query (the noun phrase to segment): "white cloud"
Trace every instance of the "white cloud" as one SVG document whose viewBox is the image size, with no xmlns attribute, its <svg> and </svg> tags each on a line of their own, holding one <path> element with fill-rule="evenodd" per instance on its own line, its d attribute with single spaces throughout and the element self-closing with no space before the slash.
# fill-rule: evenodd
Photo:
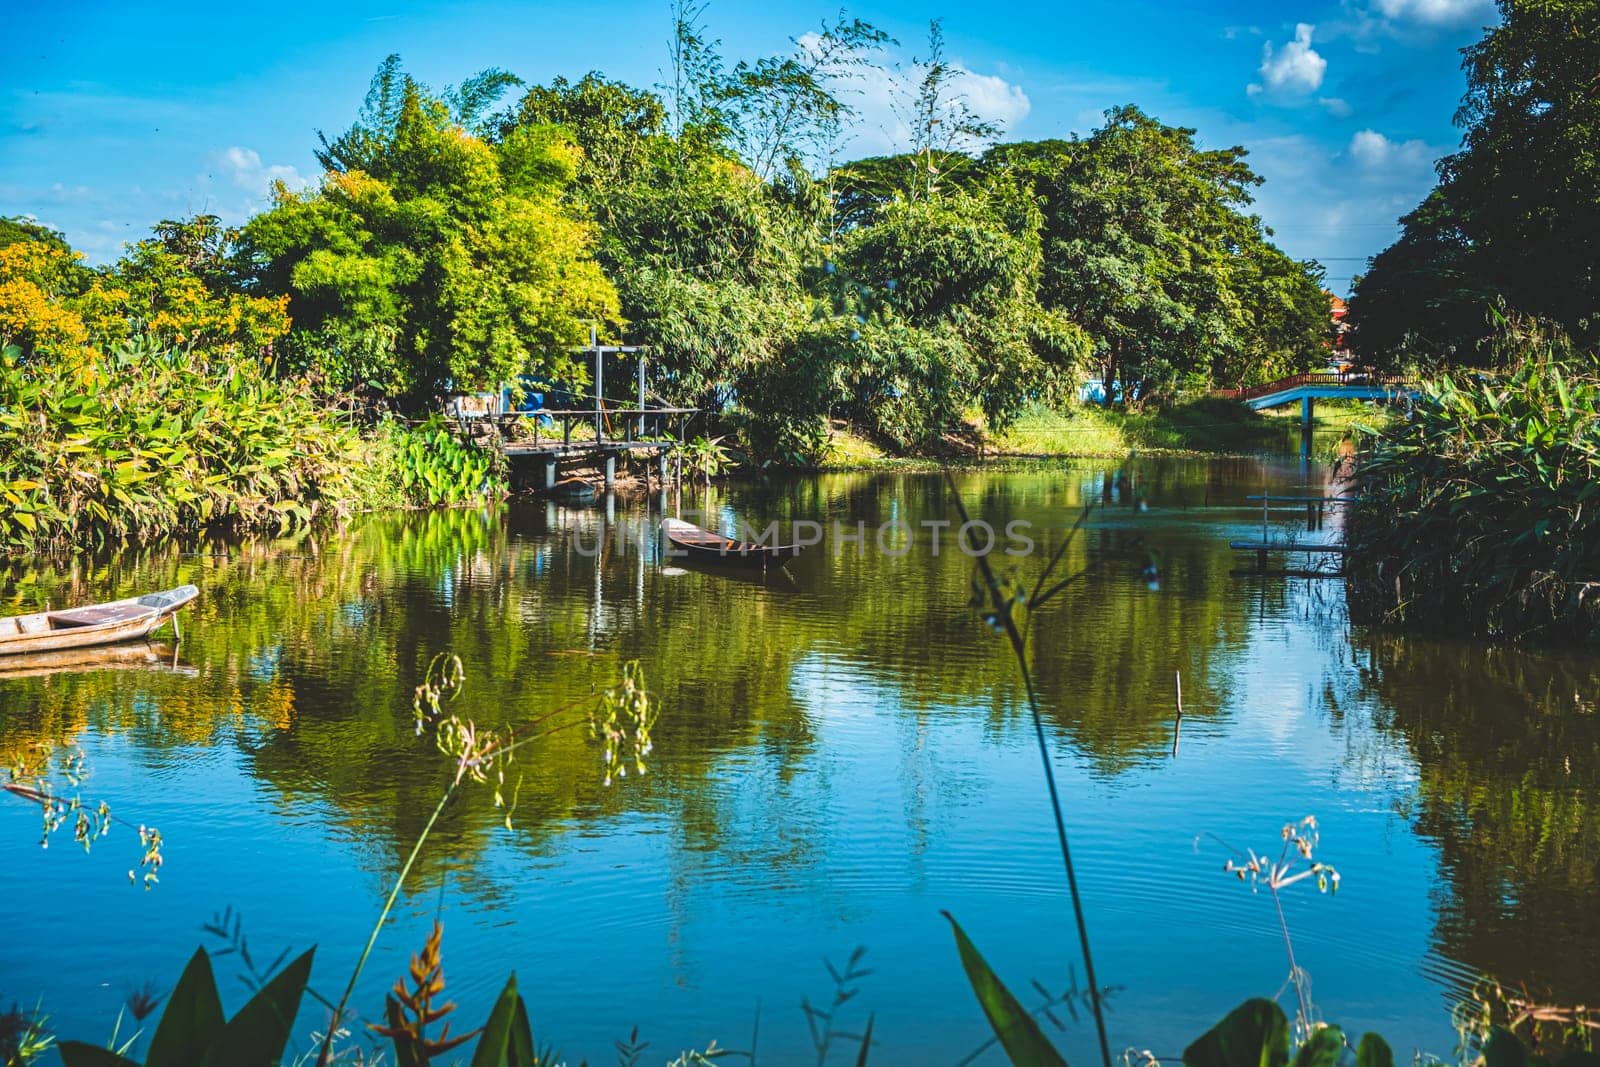
<svg viewBox="0 0 1600 1067">
<path fill-rule="evenodd" d="M 1411 171 L 1427 167 L 1432 161 L 1433 153 L 1423 140 L 1414 139 L 1397 142 L 1372 129 L 1363 129 L 1354 134 L 1347 150 L 1347 156 L 1363 169 L 1371 171 Z"/>
<path fill-rule="evenodd" d="M 964 96 L 968 104 L 977 115 L 1008 129 L 1025 118 L 1031 109 L 1031 102 L 1022 88 L 996 75 L 983 75 L 956 65 L 954 82 L 957 92 Z"/>
<path fill-rule="evenodd" d="M 251 149 L 239 146 L 231 146 L 219 154 L 218 163 L 229 176 L 234 185 L 258 197 L 267 197 L 274 182 L 281 181 L 291 188 L 300 189 L 309 184 L 308 180 L 300 175 L 295 167 L 281 164 L 264 165 L 259 154 Z"/>
<path fill-rule="evenodd" d="M 1351 105 L 1342 98 L 1334 97 L 1319 97 L 1318 102 L 1329 114 L 1337 118 L 1345 118 L 1350 116 L 1353 112 Z"/>
<path fill-rule="evenodd" d="M 855 134 L 845 147 L 845 156 L 887 154 L 905 150 L 911 144 L 912 132 L 906 120 L 907 103 L 916 95 L 921 74 L 914 66 L 897 62 L 892 54 L 880 50 L 869 65 L 852 68 L 840 78 L 841 96 L 856 112 L 850 124 Z M 999 126 L 1003 135 L 1028 116 L 1033 105 L 1023 87 L 997 74 L 982 74 L 957 61 L 947 61 L 948 96 L 963 100 L 976 118 Z M 803 49 L 813 46 L 815 34 L 806 34 L 796 40 Z"/>
<path fill-rule="evenodd" d="M 1386 19 L 1397 22 L 1408 22 L 1431 26 L 1461 26 L 1477 20 L 1491 18 L 1494 8 L 1493 0 L 1374 0 L 1372 8 L 1375 13 Z"/>
<path fill-rule="evenodd" d="M 1252 96 L 1264 92 L 1282 95 L 1304 95 L 1316 91 L 1322 83 L 1328 62 L 1311 47 L 1315 26 L 1307 23 L 1296 24 L 1294 39 L 1277 48 L 1269 41 L 1263 45 L 1263 56 L 1259 71 L 1261 82 L 1251 84 L 1247 90 Z"/>
</svg>

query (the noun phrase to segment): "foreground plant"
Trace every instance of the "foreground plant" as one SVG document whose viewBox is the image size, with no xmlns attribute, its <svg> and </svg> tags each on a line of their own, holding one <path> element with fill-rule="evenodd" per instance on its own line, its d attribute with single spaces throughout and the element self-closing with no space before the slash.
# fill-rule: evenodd
<svg viewBox="0 0 1600 1067">
<path fill-rule="evenodd" d="M 517 751 L 532 742 L 569 729 L 585 728 L 602 743 L 607 786 L 614 768 L 622 775 L 630 762 L 638 775 L 646 772 L 645 758 L 653 748 L 651 732 L 656 716 L 636 661 L 625 664 L 621 683 L 597 695 L 565 705 L 523 723 L 489 729 L 448 709 L 460 694 L 466 676 L 459 657 L 443 652 L 432 659 L 413 697 L 413 715 L 418 736 L 431 731 L 437 749 L 454 762 L 453 774 L 395 880 L 343 992 L 332 1013 L 332 1020 L 316 1060 L 320 1066 L 332 1061 L 335 1040 L 356 985 L 380 933 L 438 819 L 465 781 L 492 786 L 495 807 L 504 811 L 503 821 L 509 830 L 520 785 L 519 778 L 507 799 L 507 774 L 515 762 Z M 504 1032 L 496 1029 L 493 1018 L 484 1031 L 483 1042 L 498 1042 L 513 1053 L 522 1048 L 521 1037 L 527 1030 L 526 1011 L 516 993 L 514 974 L 506 987 L 510 994 Z M 534 1062 L 530 1035 L 526 1043 L 528 1058 L 503 1061 L 514 1067 Z"/>
<path fill-rule="evenodd" d="M 77 791 L 88 774 L 86 755 L 79 748 L 41 743 L 10 759 L 0 790 L 38 805 L 42 819 L 40 847 L 47 850 L 52 836 L 70 822 L 74 841 L 87 852 L 118 823 L 136 832 L 142 849 L 138 867 L 128 871 L 129 884 L 142 884 L 147 891 L 158 883 L 158 874 L 163 863 L 163 838 L 158 828 L 141 824 L 135 825 L 114 815 L 106 801 L 85 801 Z"/>
<path fill-rule="evenodd" d="M 1298 1007 L 1297 1024 L 1301 1035 L 1311 1035 L 1315 1024 L 1310 997 L 1308 976 L 1296 961 L 1292 939 L 1282 905 L 1282 892 L 1296 884 L 1313 878 L 1319 892 L 1337 892 L 1341 876 L 1331 865 L 1314 859 L 1314 852 L 1320 840 L 1315 816 L 1307 816 L 1297 823 L 1286 824 L 1280 831 L 1281 847 L 1276 860 L 1257 854 L 1253 849 L 1233 850 L 1238 858 L 1227 860 L 1224 870 L 1249 883 L 1254 892 L 1265 886 L 1272 898 L 1290 969 L 1290 981 L 1296 992 Z"/>
<path fill-rule="evenodd" d="M 522 722 L 489 729 L 450 710 L 466 677 L 458 656 L 442 653 L 431 661 L 413 699 L 417 734 L 431 733 L 434 745 L 452 761 L 451 778 L 394 882 L 339 1001 L 334 1005 L 312 993 L 332 1014 L 314 1061 L 323 1065 L 335 1060 L 334 1041 L 347 1036 L 347 1007 L 378 936 L 443 810 L 466 782 L 492 785 L 495 804 L 510 827 L 517 787 L 506 788 L 520 748 L 567 729 L 586 729 L 601 745 L 607 776 L 644 775 L 656 713 L 636 662 L 626 663 L 619 685 Z M 169 997 L 146 1054 L 145 1067 L 265 1067 L 279 1063 L 308 989 L 314 946 L 269 977 L 277 962 L 261 971 L 251 961 L 240 920 L 229 910 L 204 928 L 223 943 L 217 954 L 237 953 L 249 972 L 245 982 L 254 993 L 235 1016 L 224 1020 L 210 955 L 198 948 Z M 455 1011 L 453 1003 L 443 1002 L 442 927 L 436 924 L 422 951 L 414 956 L 408 973 L 386 998 L 384 1022 L 370 1028 L 391 1041 L 399 1067 L 427 1064 L 477 1038 L 472 1067 L 550 1067 L 556 1055 L 535 1048 L 526 1005 L 511 974 L 484 1025 L 452 1036 L 448 1023 L 435 1034 L 431 1028 Z M 143 1031 L 123 1039 L 119 1027 L 106 1048 L 79 1042 L 61 1043 L 65 1067 L 138 1067 L 128 1055 Z M 103 822 L 89 817 L 80 803 L 16 783 L 18 770 L 6 789 L 45 805 L 48 829 L 74 811 L 89 821 L 80 832 L 87 842 L 104 833 Z M 152 1013 L 160 997 L 140 993 L 134 1013 L 139 1020 Z M 81 759 L 67 759 L 67 773 L 81 778 Z"/>
<path fill-rule="evenodd" d="M 1006 637 L 1023 681 L 1068 884 L 1088 984 L 1091 1010 L 1095 1021 L 1104 1067 L 1112 1067 L 1100 987 L 1096 979 L 1085 916 L 1070 851 L 1066 827 L 1032 675 L 1029 647 L 1034 613 L 1087 572 L 1056 578 L 1057 566 L 1090 513 L 1085 510 L 1032 584 L 998 578 L 986 555 L 977 556 L 978 575 L 973 588 L 973 605 L 987 607 L 985 622 Z M 944 474 L 963 525 L 971 521 L 948 469 Z M 997 1004 L 1009 1019 L 1016 1000 L 1006 993 L 1009 1003 Z M 989 1018 L 1003 1044 L 1008 1040 L 992 1013 Z M 1032 1033 L 1039 1029 L 1030 1015 L 1022 1013 Z M 988 1014 L 991 1006 L 981 991 L 978 996 Z M 957 926 L 958 943 L 965 939 Z"/>
</svg>

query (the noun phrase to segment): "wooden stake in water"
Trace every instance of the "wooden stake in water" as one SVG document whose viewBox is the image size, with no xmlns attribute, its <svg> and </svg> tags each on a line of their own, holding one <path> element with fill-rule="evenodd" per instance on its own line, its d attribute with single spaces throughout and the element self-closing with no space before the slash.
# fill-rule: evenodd
<svg viewBox="0 0 1600 1067">
<path fill-rule="evenodd" d="M 1183 715 L 1183 709 L 1181 683 L 1181 671 L 1175 672 L 1177 709 L 1172 750 L 1173 758 L 1178 754 L 1181 732 L 1181 727 Z"/>
</svg>

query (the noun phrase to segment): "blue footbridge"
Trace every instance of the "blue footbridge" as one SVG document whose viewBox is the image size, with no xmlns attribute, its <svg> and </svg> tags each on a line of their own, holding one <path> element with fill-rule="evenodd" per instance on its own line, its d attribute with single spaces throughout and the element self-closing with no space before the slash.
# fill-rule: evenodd
<svg viewBox="0 0 1600 1067">
<path fill-rule="evenodd" d="M 1298 402 L 1301 406 L 1301 453 L 1303 458 L 1309 455 L 1316 399 L 1340 399 L 1390 403 L 1408 400 L 1416 396 L 1416 389 L 1402 380 L 1357 370 L 1344 372 L 1315 372 L 1301 374 L 1246 388 L 1219 391 L 1218 395 L 1238 400 L 1255 411 L 1285 406 Z"/>
</svg>

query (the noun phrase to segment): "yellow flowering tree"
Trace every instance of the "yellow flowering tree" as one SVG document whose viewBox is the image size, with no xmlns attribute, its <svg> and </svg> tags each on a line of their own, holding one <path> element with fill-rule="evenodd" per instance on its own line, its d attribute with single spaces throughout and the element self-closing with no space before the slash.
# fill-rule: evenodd
<svg viewBox="0 0 1600 1067">
<path fill-rule="evenodd" d="M 83 265 L 81 255 L 48 229 L 11 220 L 0 234 L 0 347 L 15 346 L 24 358 L 77 359 L 140 335 L 158 344 L 180 346 L 217 358 L 265 356 L 289 328 L 286 297 L 260 297 L 244 291 L 235 265 L 238 231 L 225 228 L 215 216 L 200 216 L 192 220 L 160 222 L 154 237 L 132 244 L 124 257 L 108 269 L 92 270 Z"/>
</svg>

